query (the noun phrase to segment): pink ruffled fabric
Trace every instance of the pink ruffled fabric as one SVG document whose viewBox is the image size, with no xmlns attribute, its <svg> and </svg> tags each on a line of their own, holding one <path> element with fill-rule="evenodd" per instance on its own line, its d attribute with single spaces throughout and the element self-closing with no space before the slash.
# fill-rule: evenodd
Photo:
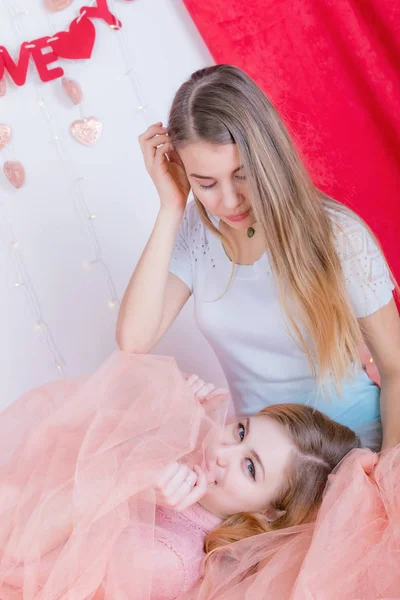
<svg viewBox="0 0 400 600">
<path fill-rule="evenodd" d="M 156 521 L 154 485 L 161 471 L 172 461 L 180 459 L 201 464 L 205 460 L 208 447 L 218 439 L 225 418 L 226 406 L 215 410 L 210 406 L 207 414 L 189 389 L 173 359 L 164 357 L 137 356 L 116 352 L 90 377 L 57 382 L 28 393 L 0 415 L 0 600 L 89 600 L 152 599 L 153 578 L 160 573 L 156 552 Z M 177 573 L 171 553 L 166 552 L 161 570 L 165 589 L 174 585 Z M 121 552 L 126 546 L 127 538 L 130 556 Z"/>
<path fill-rule="evenodd" d="M 400 598 L 400 445 L 380 458 L 369 450 L 357 450 L 348 455 L 330 479 L 316 523 L 261 535 L 241 541 L 215 553 L 209 560 L 205 578 L 190 594 L 182 596 L 186 600 L 271 600 L 392 600 Z"/>
<path fill-rule="evenodd" d="M 188 592 L 200 572 L 204 535 L 218 523 L 197 506 L 182 515 L 156 508 L 153 489 L 160 473 L 171 460 L 202 463 L 221 433 L 227 406 L 202 408 L 187 385 L 172 358 L 133 355 L 116 352 L 92 376 L 53 383 L 28 393 L 0 415 L 0 600 L 169 600 L 179 595 L 186 600 L 271 600 L 387 600 L 400 598 L 400 446 L 380 457 L 368 450 L 358 450 L 348 455 L 330 479 L 316 523 L 258 536 L 233 544 L 215 553 L 208 561 L 204 578 Z"/>
</svg>

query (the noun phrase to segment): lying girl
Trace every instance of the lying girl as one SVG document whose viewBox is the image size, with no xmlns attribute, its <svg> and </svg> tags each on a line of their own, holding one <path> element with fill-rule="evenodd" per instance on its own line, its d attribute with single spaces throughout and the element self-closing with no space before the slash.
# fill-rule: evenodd
<svg viewBox="0 0 400 600">
<path fill-rule="evenodd" d="M 385 497 L 376 472 L 376 484 L 364 473 L 365 457 L 377 456 L 359 449 L 359 438 L 349 429 L 305 405 L 272 405 L 255 415 L 223 426 L 227 400 L 209 386 L 202 392 L 194 378 L 185 381 L 172 358 L 139 356 L 115 352 L 91 377 L 61 381 L 28 393 L 0 415 L 0 585 L 1 600 L 140 600 L 166 600 L 176 598 L 245 598 L 244 590 L 257 600 L 268 596 L 288 600 L 296 584 L 304 595 L 310 588 L 310 572 L 301 583 L 308 556 L 315 567 L 315 553 L 322 555 L 337 538 L 348 561 L 350 546 L 365 559 L 380 540 L 376 528 L 361 528 L 364 537 L 357 543 L 347 537 L 349 517 L 356 524 L 362 518 L 385 529 L 387 547 L 380 545 L 380 582 L 398 574 L 387 556 L 397 548 L 398 496 L 398 450 L 390 451 L 391 470 L 386 469 Z M 343 458 L 347 471 L 340 468 L 333 484 L 323 500 L 328 477 Z M 312 574 L 318 578 L 318 591 L 332 564 L 328 562 Z M 355 480 L 367 504 L 351 503 Z M 390 520 L 384 518 L 378 500 L 395 509 Z M 368 487 L 354 476 L 355 464 L 368 482 Z M 345 587 L 336 598 L 364 597 L 368 595 L 347 596 Z M 204 575 L 200 568 L 207 552 Z M 378 490 L 371 502 L 371 486 Z M 351 575 L 359 568 L 355 562 Z"/>
</svg>

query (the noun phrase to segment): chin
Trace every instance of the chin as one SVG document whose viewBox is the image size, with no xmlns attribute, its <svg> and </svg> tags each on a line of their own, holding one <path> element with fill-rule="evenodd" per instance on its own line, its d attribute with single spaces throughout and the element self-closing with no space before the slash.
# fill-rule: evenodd
<svg viewBox="0 0 400 600">
<path fill-rule="evenodd" d="M 235 230 L 242 231 L 247 231 L 247 230 L 254 222 L 254 220 L 252 216 L 248 216 L 247 218 L 241 221 L 231 221 L 227 219 L 225 220 L 224 218 L 224 222 L 231 228 Z"/>
</svg>

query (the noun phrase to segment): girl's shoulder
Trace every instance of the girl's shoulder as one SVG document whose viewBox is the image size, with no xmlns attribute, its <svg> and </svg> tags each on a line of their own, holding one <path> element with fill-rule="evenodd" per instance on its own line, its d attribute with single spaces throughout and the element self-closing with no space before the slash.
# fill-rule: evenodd
<svg viewBox="0 0 400 600">
<path fill-rule="evenodd" d="M 330 205 L 325 208 L 331 220 L 334 234 L 337 235 L 348 232 L 349 229 L 367 229 L 362 219 L 354 212 L 349 208 L 343 205 L 338 204 L 336 205 Z"/>
<path fill-rule="evenodd" d="M 354 311 L 358 318 L 365 317 L 375 312 L 390 302 L 394 287 L 386 261 L 378 240 L 363 220 L 349 209 L 339 206 L 338 209 L 328 209 L 332 221 L 335 247 L 340 261 L 348 295 Z"/>
<path fill-rule="evenodd" d="M 340 206 L 336 207 L 328 207 L 327 211 L 331 219 L 335 245 L 340 259 L 344 261 L 361 256 L 371 256 L 382 253 L 378 243 L 374 235 L 365 222 L 355 213 L 350 209 L 344 206 Z"/>
</svg>

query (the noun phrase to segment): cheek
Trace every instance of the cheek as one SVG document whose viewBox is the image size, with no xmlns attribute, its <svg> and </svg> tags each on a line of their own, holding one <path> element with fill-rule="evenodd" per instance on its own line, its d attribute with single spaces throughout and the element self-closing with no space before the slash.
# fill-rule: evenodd
<svg viewBox="0 0 400 600">
<path fill-rule="evenodd" d="M 258 510 L 259 507 L 258 496 L 252 486 L 242 479 L 234 479 L 236 480 L 226 481 L 224 485 L 223 492 L 220 496 L 219 500 L 223 502 L 224 507 L 227 513 L 234 514 L 238 512 L 242 512 Z"/>
<path fill-rule="evenodd" d="M 263 510 L 268 504 L 269 495 L 267 490 L 263 489 L 258 485 L 247 479 L 241 470 L 232 469 L 226 476 L 223 483 L 223 494 L 226 505 L 232 512 L 251 511 L 256 511 Z"/>
<path fill-rule="evenodd" d="M 218 216 L 218 211 L 220 204 L 220 197 L 217 191 L 213 190 L 206 191 L 201 191 L 195 193 L 198 199 L 203 205 L 207 211 L 213 214 Z"/>
<path fill-rule="evenodd" d="M 227 498 L 231 500 L 232 503 L 236 504 L 246 500 L 252 494 L 251 485 L 247 482 L 245 477 L 239 468 L 231 468 L 229 472 L 225 477 L 223 483 L 223 491 Z"/>
</svg>

